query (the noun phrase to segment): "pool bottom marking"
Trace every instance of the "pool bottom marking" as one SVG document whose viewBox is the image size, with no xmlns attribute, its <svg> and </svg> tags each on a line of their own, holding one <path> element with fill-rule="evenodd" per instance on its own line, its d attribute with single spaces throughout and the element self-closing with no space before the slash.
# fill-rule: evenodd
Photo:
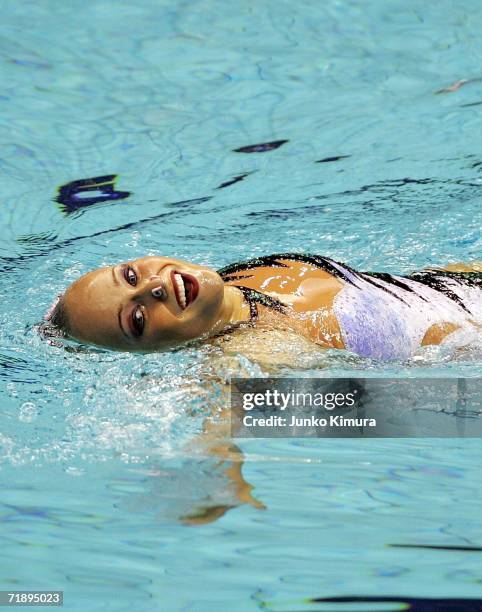
<svg viewBox="0 0 482 612">
<path fill-rule="evenodd" d="M 342 159 L 343 159 L 351 157 L 351 155 L 340 155 L 336 156 L 332 156 L 323 158 L 319 160 L 316 160 L 315 163 L 326 163 L 338 161 Z"/>
<path fill-rule="evenodd" d="M 215 189 L 220 189 L 225 188 L 234 184 L 242 181 L 248 176 L 254 172 L 248 172 L 243 174 L 233 177 L 234 178 L 225 182 L 224 182 Z"/>
<path fill-rule="evenodd" d="M 58 196 L 55 198 L 58 203 L 62 205 L 62 210 L 67 214 L 73 213 L 83 208 L 96 204 L 108 201 L 125 199 L 132 193 L 128 191 L 119 191 L 115 189 L 115 182 L 118 176 L 114 174 L 101 176 L 73 181 L 62 186 L 58 190 Z"/>
<path fill-rule="evenodd" d="M 263 143 L 252 145 L 244 146 L 233 150 L 233 152 L 244 153 L 261 153 L 270 151 L 278 148 L 290 140 L 280 140 Z"/>
<path fill-rule="evenodd" d="M 435 550 L 447 551 L 470 552 L 482 552 L 482 547 L 463 545 L 458 546 L 456 545 L 437 545 L 415 544 L 388 544 L 389 547 L 396 548 L 418 549 Z"/>
<path fill-rule="evenodd" d="M 384 604 L 397 603 L 406 606 L 402 609 L 412 612 L 482 612 L 482 599 L 460 598 L 443 598 L 391 596 L 339 596 L 337 597 L 323 597 L 308 599 L 306 603 L 323 603 L 340 604 L 340 610 L 343 604 L 365 604 L 369 603 Z M 356 608 L 349 607 L 351 611 L 356 612 Z M 367 610 L 366 605 L 359 610 Z M 334 607 L 330 609 L 334 612 L 338 608 Z"/>
</svg>

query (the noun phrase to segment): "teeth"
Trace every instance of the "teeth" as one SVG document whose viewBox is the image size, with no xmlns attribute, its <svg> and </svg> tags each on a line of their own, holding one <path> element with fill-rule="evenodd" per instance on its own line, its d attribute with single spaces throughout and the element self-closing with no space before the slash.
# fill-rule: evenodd
<svg viewBox="0 0 482 612">
<path fill-rule="evenodd" d="M 179 300 L 182 307 L 182 308 L 186 308 L 186 296 L 184 283 L 181 275 L 176 273 L 175 275 L 174 273 L 174 279 L 176 283 L 178 290 Z"/>
</svg>

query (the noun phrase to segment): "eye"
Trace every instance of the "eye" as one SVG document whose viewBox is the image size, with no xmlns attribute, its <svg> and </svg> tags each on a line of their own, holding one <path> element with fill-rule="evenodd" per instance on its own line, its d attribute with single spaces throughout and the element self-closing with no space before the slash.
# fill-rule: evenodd
<svg viewBox="0 0 482 612">
<path fill-rule="evenodd" d="M 137 275 L 134 269 L 130 266 L 126 266 L 123 271 L 123 274 L 126 281 L 132 286 L 136 286 L 137 284 Z"/>
<path fill-rule="evenodd" d="M 144 330 L 145 318 L 141 306 L 137 306 L 132 313 L 132 328 L 134 336 L 139 337 L 141 336 Z"/>
</svg>

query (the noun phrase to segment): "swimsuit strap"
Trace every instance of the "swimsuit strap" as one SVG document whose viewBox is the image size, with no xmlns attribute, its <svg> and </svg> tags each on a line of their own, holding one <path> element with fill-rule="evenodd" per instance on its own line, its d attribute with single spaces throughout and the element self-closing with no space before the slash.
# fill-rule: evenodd
<svg viewBox="0 0 482 612">
<path fill-rule="evenodd" d="M 231 324 L 220 332 L 213 336 L 215 338 L 220 337 L 232 333 L 238 329 L 243 325 L 246 325 L 250 327 L 254 326 L 259 314 L 258 309 L 258 305 L 262 305 L 276 310 L 282 313 L 286 313 L 286 306 L 279 300 L 264 294 L 256 290 L 243 286 L 230 285 L 241 291 L 245 300 L 249 306 L 250 312 L 250 318 L 248 322 L 242 322 Z"/>
<path fill-rule="evenodd" d="M 441 270 L 416 271 L 405 278 L 416 281 L 442 293 L 455 302 L 468 313 L 472 314 L 463 301 L 454 291 L 452 291 L 450 285 L 445 281 L 450 280 L 457 282 L 459 285 L 473 287 L 482 288 L 482 273 L 476 272 L 456 272 Z"/>
<path fill-rule="evenodd" d="M 244 298 L 248 304 L 250 309 L 250 319 L 249 324 L 253 325 L 258 316 L 258 305 L 262 305 L 282 313 L 286 313 L 286 306 L 279 300 L 253 289 L 243 286 L 239 286 L 233 285 L 242 292 Z"/>
<path fill-rule="evenodd" d="M 250 296 L 250 290 L 245 287 L 238 287 L 241 291 L 246 302 L 248 303 L 250 311 L 250 316 L 249 325 L 253 325 L 258 316 L 258 308 L 256 303 Z"/>
</svg>

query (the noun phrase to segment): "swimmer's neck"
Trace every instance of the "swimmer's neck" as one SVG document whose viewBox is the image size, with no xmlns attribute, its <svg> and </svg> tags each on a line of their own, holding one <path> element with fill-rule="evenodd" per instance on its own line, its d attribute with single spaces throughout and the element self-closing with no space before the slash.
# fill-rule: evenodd
<svg viewBox="0 0 482 612">
<path fill-rule="evenodd" d="M 242 292 L 235 286 L 225 285 L 224 290 L 223 302 L 220 311 L 220 316 L 212 330 L 213 334 L 219 333 L 228 326 L 249 321 L 251 316 L 249 305 L 245 300 Z"/>
</svg>

